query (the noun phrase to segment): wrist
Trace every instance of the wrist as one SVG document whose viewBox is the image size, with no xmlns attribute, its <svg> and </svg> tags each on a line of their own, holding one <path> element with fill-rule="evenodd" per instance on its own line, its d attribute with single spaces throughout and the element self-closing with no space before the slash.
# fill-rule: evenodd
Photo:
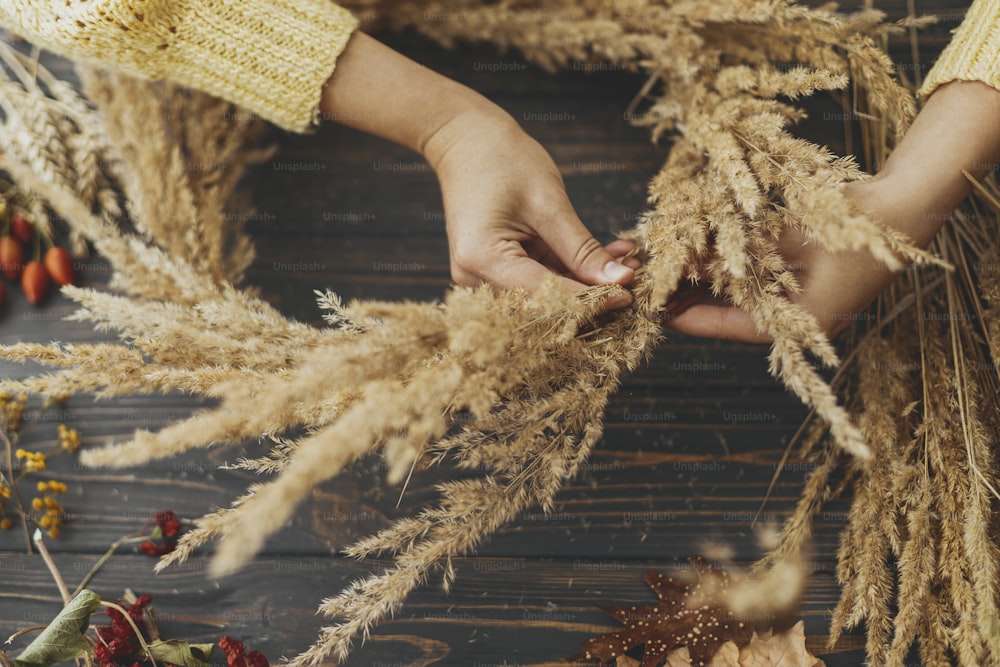
<svg viewBox="0 0 1000 667">
<path fill-rule="evenodd" d="M 471 138 L 484 135 L 503 140 L 513 140 L 524 132 L 512 116 L 495 104 L 477 95 L 480 99 L 470 99 L 467 104 L 460 108 L 455 108 L 432 124 L 421 139 L 417 150 L 438 174 L 444 169 L 447 158 L 455 148 Z"/>
<path fill-rule="evenodd" d="M 406 57 L 362 32 L 355 32 L 339 59 L 337 66 L 324 87 L 320 107 L 324 117 L 389 140 L 424 155 L 433 166 L 445 151 L 442 147 L 471 127 L 506 117 L 513 123 L 513 119 L 496 105 L 470 88 L 435 72 Z"/>
</svg>

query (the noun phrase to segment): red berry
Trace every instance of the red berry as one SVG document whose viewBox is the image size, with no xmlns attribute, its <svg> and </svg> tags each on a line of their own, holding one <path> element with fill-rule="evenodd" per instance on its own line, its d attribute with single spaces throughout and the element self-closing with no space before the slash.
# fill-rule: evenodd
<svg viewBox="0 0 1000 667">
<path fill-rule="evenodd" d="M 251 667 L 270 667 L 266 658 L 260 651 L 255 649 L 245 654 L 246 663 Z"/>
<path fill-rule="evenodd" d="M 11 232 L 14 237 L 25 243 L 31 240 L 34 229 L 32 225 L 25 216 L 20 213 L 14 213 L 12 217 L 11 226 Z"/>
<path fill-rule="evenodd" d="M 45 267 L 55 283 L 61 286 L 67 285 L 73 283 L 75 276 L 72 259 L 69 252 L 64 248 L 57 246 L 53 246 L 46 253 L 44 257 L 44 263 Z"/>
<path fill-rule="evenodd" d="M 115 638 L 108 646 L 109 652 L 112 658 L 117 658 L 118 659 L 125 658 L 132 654 L 135 650 L 133 643 L 128 639 L 123 637 L 119 638 Z"/>
<path fill-rule="evenodd" d="M 169 510 L 156 512 L 156 522 L 161 531 L 163 536 L 167 538 L 174 538 L 179 532 L 181 525 L 174 512 Z"/>
<path fill-rule="evenodd" d="M 22 247 L 17 239 L 8 236 L 0 238 L 0 270 L 12 281 L 18 279 L 24 266 L 24 256 Z"/>
<path fill-rule="evenodd" d="M 95 655 L 99 662 L 103 664 L 111 661 L 111 655 L 109 647 L 102 643 L 98 643 L 95 649 Z"/>
<path fill-rule="evenodd" d="M 37 304 L 43 299 L 47 291 L 49 284 L 49 277 L 45 267 L 41 262 L 35 261 L 31 261 L 24 268 L 23 274 L 21 276 L 21 284 L 24 294 L 31 303 Z"/>
</svg>

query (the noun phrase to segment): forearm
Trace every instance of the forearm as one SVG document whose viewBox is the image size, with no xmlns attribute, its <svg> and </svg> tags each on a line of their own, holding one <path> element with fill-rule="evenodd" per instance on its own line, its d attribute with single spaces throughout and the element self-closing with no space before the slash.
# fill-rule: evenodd
<svg viewBox="0 0 1000 667">
<path fill-rule="evenodd" d="M 906 135 L 887 161 L 878 178 L 892 191 L 891 195 L 907 213 L 900 221 L 900 226 L 922 247 L 928 243 L 954 209 L 970 192 L 972 185 L 963 174 L 963 169 L 979 180 L 1000 162 L 1000 91 L 981 82 L 956 81 L 940 87 L 931 95 Z"/>
<path fill-rule="evenodd" d="M 486 116 L 497 121 L 515 122 L 502 109 L 474 91 L 415 62 L 358 30 L 339 58 L 336 69 L 323 89 L 320 108 L 323 117 L 392 141 L 424 155 L 435 167 L 446 144 L 441 131 L 457 118 L 465 115 Z"/>
</svg>

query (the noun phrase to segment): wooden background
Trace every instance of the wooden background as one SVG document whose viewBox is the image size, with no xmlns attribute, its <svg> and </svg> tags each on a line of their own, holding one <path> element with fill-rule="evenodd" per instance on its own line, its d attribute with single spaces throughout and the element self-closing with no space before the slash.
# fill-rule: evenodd
<svg viewBox="0 0 1000 667">
<path fill-rule="evenodd" d="M 786 443 L 806 413 L 800 402 L 766 374 L 766 347 L 692 339 L 672 334 L 649 365 L 630 377 L 608 407 L 606 434 L 583 473 L 560 493 L 552 516 L 531 512 L 495 535 L 475 556 L 457 561 L 458 581 L 449 595 L 435 581 L 414 593 L 395 619 L 384 622 L 346 664 L 351 666 L 468 665 L 475 667 L 556 665 L 577 651 L 581 640 L 617 625 L 594 604 L 645 603 L 652 599 L 641 578 L 648 568 L 670 572 L 709 540 L 730 546 L 743 563 L 760 555 L 750 525 Z M 247 281 L 290 317 L 321 324 L 311 290 L 331 288 L 347 298 L 436 299 L 449 285 L 441 200 L 433 174 L 416 154 L 342 127 L 329 125 L 312 137 L 273 133 L 281 152 L 247 177 L 261 215 L 247 223 L 259 250 Z M 262 651 L 273 662 L 307 649 L 324 621 L 313 612 L 322 599 L 380 565 L 338 558 L 337 550 L 434 500 L 433 486 L 451 473 L 438 468 L 418 472 L 397 509 L 399 488 L 385 485 L 381 463 L 372 457 L 316 490 L 248 568 L 215 582 L 206 578 L 207 553 L 153 576 L 153 559 L 126 549 L 109 561 L 90 586 L 103 597 L 120 598 L 125 587 L 152 595 L 165 637 L 210 642 L 227 633 Z M 489 64 L 521 62 L 519 55 L 476 44 L 447 52 L 411 34 L 382 36 L 397 49 L 494 99 L 516 117 L 555 157 L 580 216 L 603 241 L 631 225 L 644 206 L 645 184 L 664 160 L 666 145 L 653 146 L 643 130 L 630 127 L 621 114 L 643 81 L 626 73 L 569 71 L 551 76 L 529 65 L 523 72 L 489 72 Z M 218 466 L 262 449 L 250 442 L 118 471 L 89 471 L 67 456 L 53 458 L 44 477 L 64 481 L 70 489 L 63 502 L 69 515 L 61 539 L 47 542 L 71 589 L 114 539 L 138 529 L 158 509 L 171 509 L 190 520 L 232 500 L 255 477 Z M 40 414 L 33 408 L 22 445 L 32 450 L 50 447 L 59 421 L 78 428 L 89 446 L 126 436 L 137 428 L 157 429 L 205 404 L 187 397 L 174 395 L 97 402 L 76 396 L 64 410 Z M 833 572 L 838 535 L 845 522 L 846 500 L 831 505 L 817 521 L 812 575 L 803 608 L 810 648 L 832 667 L 861 665 L 863 634 L 846 635 L 833 653 L 824 649 L 829 615 L 839 595 Z M 0 533 L 0 636 L 52 619 L 61 601 L 39 556 L 26 554 L 21 532 Z M 0 321 L 0 342 L 106 340 L 83 325 L 58 321 L 74 307 L 58 294 L 36 309 L 11 290 Z M 921 36 L 921 69 L 925 72 L 960 20 L 967 1 L 915 2 L 918 13 L 937 12 L 943 21 Z M 801 132 L 836 149 L 842 146 L 838 108 L 829 97 L 816 99 Z M 779 523 L 795 505 L 806 470 L 791 460 L 762 516 Z M 81 267 L 85 284 L 101 285 L 109 270 L 99 257 Z M 890 46 L 895 59 L 912 72 L 909 45 L 901 41 Z M 895 19 L 906 14 L 905 0 L 876 3 Z M 545 122 L 526 120 L 546 112 L 571 114 L 574 120 Z M 0 372 L 20 377 L 37 369 L 4 364 Z M 287 163 L 317 163 L 316 171 L 292 173 Z"/>
</svg>

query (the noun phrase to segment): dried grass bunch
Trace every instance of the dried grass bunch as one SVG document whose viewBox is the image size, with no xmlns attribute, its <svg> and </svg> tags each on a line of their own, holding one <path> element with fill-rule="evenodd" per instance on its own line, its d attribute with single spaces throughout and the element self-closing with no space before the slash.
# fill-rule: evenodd
<svg viewBox="0 0 1000 667">
<path fill-rule="evenodd" d="M 829 250 L 865 249 L 889 266 L 935 260 L 854 209 L 840 192 L 841 183 L 866 177 L 854 163 L 791 135 L 787 128 L 804 114 L 786 101 L 820 90 L 839 90 L 852 79 L 879 110 L 885 129 L 898 136 L 914 114 L 912 97 L 891 78 L 892 65 L 870 37 L 893 30 L 873 11 L 847 16 L 789 5 L 785 0 L 719 0 L 714 3 L 553 0 L 482 5 L 465 0 L 433 3 L 402 2 L 383 13 L 378 2 L 358 2 L 394 28 L 411 26 L 444 43 L 484 39 L 515 48 L 545 67 L 556 68 L 578 60 L 606 60 L 649 76 L 639 123 L 675 140 L 665 165 L 649 186 L 649 210 L 629 236 L 639 242 L 645 262 L 636 279 L 634 309 L 598 318 L 598 303 L 612 286 L 567 296 L 553 281 L 533 296 L 490 289 L 453 289 L 441 304 L 360 302 L 344 305 L 332 292 L 318 295 L 330 327 L 316 328 L 292 321 L 235 285 L 251 251 L 224 213 L 243 168 L 266 153 L 246 148 L 255 126 L 232 120 L 231 106 L 197 93 L 82 69 L 85 91 L 96 109 L 67 89 L 41 88 L 16 76 L 3 85 L 22 88 L 0 130 L 5 168 L 39 195 L 114 264 L 118 294 L 68 287 L 63 292 L 82 306 L 74 317 L 119 333 L 123 344 L 0 347 L 3 359 L 39 361 L 59 369 L 48 375 L 0 383 L 0 389 L 52 395 L 85 392 L 104 397 L 178 389 L 221 399 L 220 406 L 160 430 L 81 454 L 87 466 L 128 466 L 220 443 L 265 436 L 274 444 L 266 456 L 233 465 L 273 478 L 251 486 L 231 507 L 202 517 L 156 568 L 183 560 L 212 538 L 222 538 L 209 570 L 213 577 L 232 572 L 253 556 L 311 490 L 363 455 L 381 451 L 396 483 L 422 458 L 477 472 L 481 476 L 440 485 L 440 502 L 345 550 L 350 556 L 391 555 L 394 565 L 323 601 L 319 611 L 342 622 L 324 629 L 315 645 L 292 661 L 294 667 L 317 666 L 331 653 L 343 660 L 353 640 L 396 609 L 438 567 L 447 587 L 455 576 L 450 563 L 531 505 L 551 509 L 556 492 L 577 470 L 601 435 L 604 406 L 624 373 L 635 368 L 661 338 L 660 311 L 668 297 L 699 270 L 713 282 L 715 293 L 751 311 L 760 328 L 775 337 L 770 369 L 823 419 L 837 452 L 849 452 L 859 472 L 880 465 L 881 443 L 868 442 L 812 363 L 838 364 L 837 354 L 814 319 L 786 297 L 797 289 L 795 274 L 775 249 L 781 230 L 794 229 Z M 83 155 L 35 166 L 27 159 L 36 143 L 69 146 L 86 130 L 96 153 L 111 159 L 137 233 L 121 231 L 113 209 L 89 198 L 79 185 Z M 13 123 L 22 106 L 67 119 L 53 138 Z M 461 11 L 461 21 L 436 21 L 433 17 Z M 183 169 L 191 163 L 214 166 L 204 170 Z"/>
<path fill-rule="evenodd" d="M 930 249 L 955 267 L 954 272 L 935 268 L 905 272 L 881 297 L 871 315 L 845 336 L 850 353 L 832 385 L 844 397 L 874 455 L 870 462 L 850 461 L 843 478 L 835 480 L 836 448 L 821 421 L 807 423 L 799 455 L 815 465 L 795 513 L 787 522 L 777 548 L 756 565 L 782 562 L 800 552 L 809 540 L 812 520 L 828 502 L 853 488 L 850 512 L 838 552 L 837 576 L 843 592 L 832 619 L 830 645 L 835 644 L 841 632 L 866 622 L 869 664 L 902 667 L 916 641 L 922 666 L 932 667 L 993 665 L 1000 661 L 1000 617 L 998 603 L 1000 555 L 995 509 L 1000 496 L 995 447 L 1000 420 L 1000 328 L 1000 262 L 995 228 L 1000 217 L 1000 189 L 992 178 L 981 185 L 938 234 Z"/>
</svg>

